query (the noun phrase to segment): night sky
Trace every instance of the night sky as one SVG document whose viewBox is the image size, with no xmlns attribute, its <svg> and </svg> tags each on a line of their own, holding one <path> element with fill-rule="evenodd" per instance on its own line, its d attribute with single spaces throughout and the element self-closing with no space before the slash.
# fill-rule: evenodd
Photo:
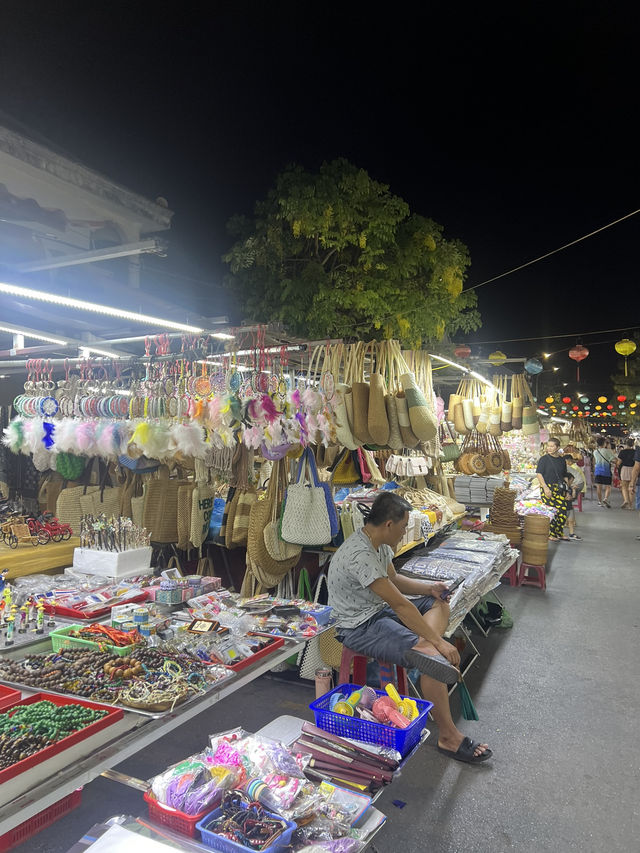
<svg viewBox="0 0 640 853">
<path fill-rule="evenodd" d="M 472 262 L 466 286 L 472 286 L 556 248 L 638 208 L 638 12 L 603 3 L 513 3 L 503 11 L 495 4 L 339 4 L 296 4 L 285 2 L 182 3 L 114 2 L 39 2 L 4 0 L 0 9 L 0 108 L 90 166 L 150 197 L 164 196 L 175 213 L 167 270 L 212 284 L 160 277 L 163 286 L 174 286 L 205 315 L 224 313 L 224 296 L 216 288 L 224 271 L 219 258 L 228 246 L 225 224 L 233 213 L 250 213 L 255 200 L 266 193 L 280 169 L 294 161 L 311 168 L 342 155 L 392 187 L 414 210 L 443 224 L 447 236 L 460 238 L 469 246 Z M 639 326 L 636 293 L 639 215 L 560 254 L 479 290 L 483 326 L 469 342 Z M 602 389 L 616 365 L 612 342 L 625 335 L 615 333 L 583 338 L 592 355 L 583 364 L 583 388 Z M 570 348 L 576 338 L 500 344 L 511 357 Z M 556 357 L 558 382 L 575 380 L 575 366 L 563 352 Z M 486 355 L 499 344 L 482 347 Z"/>
</svg>

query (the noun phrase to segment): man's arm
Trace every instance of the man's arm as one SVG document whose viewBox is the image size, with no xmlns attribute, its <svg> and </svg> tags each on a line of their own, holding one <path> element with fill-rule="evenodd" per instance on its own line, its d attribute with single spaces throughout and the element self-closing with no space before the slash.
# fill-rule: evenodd
<svg viewBox="0 0 640 853">
<path fill-rule="evenodd" d="M 458 665 L 459 656 L 455 647 L 445 641 L 429 626 L 413 603 L 402 594 L 392 581 L 387 578 L 379 578 L 370 585 L 370 589 L 382 598 L 393 610 L 405 626 L 416 634 L 430 643 L 454 665 Z"/>
</svg>

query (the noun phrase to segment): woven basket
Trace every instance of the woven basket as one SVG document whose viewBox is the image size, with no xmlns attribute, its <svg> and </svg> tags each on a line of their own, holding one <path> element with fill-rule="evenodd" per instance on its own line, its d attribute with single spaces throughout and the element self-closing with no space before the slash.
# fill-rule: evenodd
<svg viewBox="0 0 640 853">
<path fill-rule="evenodd" d="M 538 534 L 544 534 L 548 536 L 550 527 L 550 520 L 547 516 L 533 514 L 525 516 L 524 527 L 525 535 L 529 533 Z"/>
<path fill-rule="evenodd" d="M 521 553 L 523 562 L 533 565 L 546 565 L 548 553 L 548 548 L 544 548 L 533 546 L 527 546 L 523 541 Z"/>
<path fill-rule="evenodd" d="M 525 531 L 523 538 L 523 542 L 527 547 L 538 548 L 544 548 L 548 547 L 548 533 L 533 533 Z"/>
</svg>

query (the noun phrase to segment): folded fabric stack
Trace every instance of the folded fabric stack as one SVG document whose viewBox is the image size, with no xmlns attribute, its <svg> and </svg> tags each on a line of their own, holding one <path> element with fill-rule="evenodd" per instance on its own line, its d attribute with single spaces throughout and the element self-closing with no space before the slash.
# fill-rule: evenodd
<svg viewBox="0 0 640 853">
<path fill-rule="evenodd" d="M 497 488 L 494 492 L 494 496 L 490 512 L 490 523 L 484 525 L 484 529 L 491 532 L 507 536 L 511 544 L 516 546 L 521 544 L 522 535 L 518 516 L 514 510 L 516 495 L 516 491 L 509 488 Z"/>
<path fill-rule="evenodd" d="M 462 576 L 465 581 L 454 593 L 450 602 L 451 614 L 446 636 L 450 636 L 479 600 L 498 585 L 500 579 L 517 558 L 518 552 L 512 548 L 506 536 L 489 532 L 480 534 L 460 530 L 447 537 L 439 547 L 424 555 L 417 556 L 407 561 L 400 569 L 400 573 L 433 581 L 450 581 Z"/>
<path fill-rule="evenodd" d="M 461 503 L 468 505 L 477 505 L 486 506 L 492 503 L 495 490 L 504 485 L 504 477 L 498 476 L 458 475 L 454 481 L 454 488 L 456 499 Z"/>
</svg>

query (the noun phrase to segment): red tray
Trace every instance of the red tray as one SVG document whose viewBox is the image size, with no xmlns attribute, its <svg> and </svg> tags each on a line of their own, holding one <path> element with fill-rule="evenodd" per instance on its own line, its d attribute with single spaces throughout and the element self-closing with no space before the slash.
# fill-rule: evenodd
<svg viewBox="0 0 640 853">
<path fill-rule="evenodd" d="M 260 651 L 237 663 L 232 665 L 227 664 L 226 666 L 233 671 L 237 672 L 247 667 L 273 652 L 284 645 L 284 638 L 278 637 L 273 637 L 268 644 L 263 647 Z M 254 632 L 249 632 L 246 636 L 254 636 Z M 259 635 L 263 637 L 265 635 Z"/>
<path fill-rule="evenodd" d="M 12 829 L 0 837 L 0 853 L 5 853 L 45 829 L 80 805 L 82 797 L 82 788 L 80 788 L 45 809 Z"/>
<path fill-rule="evenodd" d="M 123 710 L 81 699 L 68 698 L 42 692 L 33 695 L 14 703 L 12 707 L 27 705 L 44 700 L 48 700 L 58 706 L 75 705 L 81 705 L 93 709 L 107 710 L 107 715 L 101 719 L 72 734 L 5 769 L 0 770 L 0 784 L 33 767 L 100 731 L 117 721 L 123 718 Z"/>
<path fill-rule="evenodd" d="M 48 613 L 55 612 L 55 615 L 76 620 L 78 619 L 83 620 L 98 619 L 108 614 L 114 606 L 118 606 L 121 604 L 140 603 L 146 600 L 148 596 L 145 590 L 138 595 L 127 599 L 123 601 L 116 601 L 109 605 L 99 609 L 93 610 L 88 614 L 81 610 L 57 605 L 54 607 L 45 601 L 44 606 L 44 610 Z"/>
<path fill-rule="evenodd" d="M 201 820 L 210 812 L 219 805 L 222 797 L 221 793 L 204 811 L 196 815 L 189 815 L 159 802 L 149 793 L 145 792 L 142 796 L 148 805 L 150 819 L 182 834 L 192 837 L 196 837 L 196 824 Z"/>
<path fill-rule="evenodd" d="M 21 691 L 0 684 L 0 711 L 3 711 L 17 703 L 21 697 Z"/>
</svg>

